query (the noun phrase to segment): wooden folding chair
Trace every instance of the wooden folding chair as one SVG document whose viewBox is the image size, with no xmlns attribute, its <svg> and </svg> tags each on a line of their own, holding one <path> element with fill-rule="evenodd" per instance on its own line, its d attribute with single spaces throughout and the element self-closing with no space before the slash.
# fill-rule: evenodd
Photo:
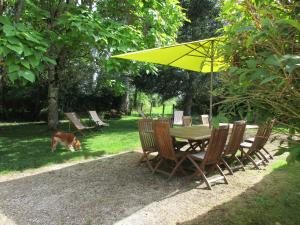
<svg viewBox="0 0 300 225">
<path fill-rule="evenodd" d="M 208 146 L 207 151 L 204 151 L 196 153 L 188 153 L 187 157 L 193 164 L 196 168 L 195 173 L 189 178 L 191 179 L 197 175 L 201 175 L 209 190 L 211 190 L 211 184 L 219 180 L 223 180 L 227 184 L 229 184 L 224 174 L 219 166 L 226 142 L 229 130 L 229 126 L 221 126 L 218 128 L 213 128 Z M 206 175 L 216 170 L 217 170 L 220 176 L 214 178 L 208 179 Z"/>
<path fill-rule="evenodd" d="M 181 125 L 182 127 L 183 123 L 183 111 L 174 111 L 173 120 L 173 125 Z"/>
<path fill-rule="evenodd" d="M 103 122 L 99 117 L 96 111 L 88 111 L 90 117 L 93 122 L 100 128 L 104 127 L 108 127 L 110 125 L 108 124 Z"/>
<path fill-rule="evenodd" d="M 181 149 L 185 146 L 189 144 L 188 141 L 184 140 L 176 140 L 176 138 L 172 137 L 173 144 L 176 151 L 177 151 Z M 167 122 L 169 123 L 170 127 L 173 127 L 173 119 L 171 118 L 165 117 L 163 118 L 159 118 L 158 121 Z"/>
<path fill-rule="evenodd" d="M 181 166 L 182 162 L 186 159 L 186 152 L 176 151 L 175 150 L 172 139 L 169 132 L 170 126 L 169 122 L 165 121 L 161 121 L 157 120 L 158 121 L 154 121 L 153 127 L 154 131 L 154 135 L 159 154 L 160 159 L 153 171 L 153 173 L 157 172 L 161 172 L 165 173 L 169 175 L 168 180 L 175 174 L 178 169 L 180 169 L 182 173 L 187 174 Z M 175 165 L 171 172 L 172 173 L 169 173 L 165 171 L 159 170 L 159 168 L 164 161 L 171 161 L 175 162 Z"/>
<path fill-rule="evenodd" d="M 236 169 L 241 168 L 245 171 L 244 165 L 236 155 L 236 154 L 240 147 L 240 145 L 243 141 L 244 133 L 245 133 L 246 123 L 245 121 L 238 121 L 234 122 L 230 137 L 228 143 L 225 147 L 221 160 L 232 176 L 233 172 L 233 169 Z M 227 162 L 232 160 L 238 162 L 239 166 L 233 167 L 235 168 L 231 168 Z"/>
<path fill-rule="evenodd" d="M 192 126 L 192 117 L 190 116 L 183 116 L 182 118 L 183 122 L 183 126 L 185 127 L 189 127 Z"/>
<path fill-rule="evenodd" d="M 240 150 L 244 159 L 247 159 L 252 162 L 252 163 L 256 169 L 260 169 L 259 166 L 259 165 L 263 165 L 265 166 L 268 161 L 268 160 L 260 150 L 263 148 L 267 141 L 266 137 L 256 135 L 253 142 L 252 143 L 248 142 L 242 142 L 240 146 Z M 258 159 L 259 160 L 255 160 L 255 155 Z"/>
<path fill-rule="evenodd" d="M 255 135 L 259 136 L 263 136 L 268 140 L 270 138 L 272 131 L 274 125 L 276 121 L 277 120 L 273 119 L 269 121 L 265 124 L 261 125 L 260 127 L 262 126 L 262 128 L 258 130 L 257 134 Z M 274 159 L 273 158 L 272 154 L 268 151 L 267 150 L 264 146 L 262 149 L 267 155 L 268 155 L 270 159 Z M 255 138 L 253 137 L 254 138 L 250 138 L 246 140 L 244 141 L 247 142 L 253 143 Z"/>
<path fill-rule="evenodd" d="M 142 119 L 138 121 L 138 126 L 139 134 L 143 152 L 143 155 L 139 161 L 139 162 L 143 162 L 145 159 L 149 168 L 153 171 L 153 167 L 150 161 L 148 156 L 152 153 L 158 152 L 154 137 L 153 124 L 153 120 L 151 119 Z"/>
<path fill-rule="evenodd" d="M 82 124 L 80 120 L 76 114 L 75 112 L 71 112 L 67 113 L 64 113 L 68 120 L 69 120 L 69 124 L 72 124 L 77 130 L 78 131 L 83 135 L 84 135 L 83 132 L 85 130 L 89 130 L 95 128 L 94 126 L 89 127 Z M 70 130 L 70 125 L 69 128 Z"/>
</svg>

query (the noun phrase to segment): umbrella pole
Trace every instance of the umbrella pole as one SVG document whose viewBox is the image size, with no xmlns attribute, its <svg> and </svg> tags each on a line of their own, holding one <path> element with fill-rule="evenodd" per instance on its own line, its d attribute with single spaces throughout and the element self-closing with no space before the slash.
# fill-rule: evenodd
<svg viewBox="0 0 300 225">
<path fill-rule="evenodd" d="M 212 119 L 212 110 L 213 98 L 212 94 L 213 88 L 213 75 L 214 67 L 213 69 L 214 61 L 214 41 L 212 41 L 211 46 L 211 67 L 210 82 L 210 104 L 209 119 L 211 123 Z"/>
</svg>

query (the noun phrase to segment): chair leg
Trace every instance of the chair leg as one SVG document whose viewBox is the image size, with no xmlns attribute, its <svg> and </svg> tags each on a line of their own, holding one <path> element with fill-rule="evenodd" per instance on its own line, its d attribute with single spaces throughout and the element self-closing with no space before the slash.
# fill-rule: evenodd
<svg viewBox="0 0 300 225">
<path fill-rule="evenodd" d="M 262 159 L 262 157 L 256 152 L 253 154 L 260 159 L 261 161 Z"/>
<path fill-rule="evenodd" d="M 186 157 L 182 157 L 182 159 L 178 162 L 176 159 L 176 165 L 173 169 L 171 173 L 168 178 L 168 180 L 170 180 L 177 170 L 179 168 Z"/>
<path fill-rule="evenodd" d="M 269 163 L 269 161 L 265 155 L 260 151 L 257 151 L 258 154 L 263 158 L 265 162 Z"/>
<path fill-rule="evenodd" d="M 228 181 L 226 177 L 221 169 L 217 163 L 216 167 L 217 169 L 224 179 L 224 181 L 227 185 L 228 183 Z"/>
<path fill-rule="evenodd" d="M 142 163 L 144 159 L 145 159 L 148 166 L 153 173 L 153 171 L 154 169 L 151 163 L 150 162 L 149 158 L 148 157 L 150 154 L 150 152 L 144 152 L 143 156 L 140 158 L 139 163 L 140 165 Z"/>
<path fill-rule="evenodd" d="M 255 161 L 250 155 L 246 154 L 245 155 L 252 163 L 256 169 L 260 169 L 258 165 Z"/>
<path fill-rule="evenodd" d="M 272 155 L 271 155 L 269 151 L 268 151 L 264 148 L 262 148 L 268 155 L 270 158 L 270 159 L 274 159 Z"/>
<path fill-rule="evenodd" d="M 221 159 L 222 163 L 223 163 L 229 172 L 230 175 L 233 175 L 233 172 L 231 168 L 226 161 L 222 158 Z"/>
<path fill-rule="evenodd" d="M 196 162 L 189 156 L 186 157 L 193 163 L 196 168 L 197 168 L 198 172 L 197 171 L 192 175 L 191 175 L 190 179 L 191 179 L 196 175 L 200 173 L 206 184 L 209 190 L 212 190 L 212 188 L 207 178 L 202 170 Z"/>
<path fill-rule="evenodd" d="M 235 158 L 240 165 L 243 171 L 246 171 L 244 167 L 244 165 L 238 157 L 234 155 L 234 160 Z"/>
<path fill-rule="evenodd" d="M 267 165 L 264 159 L 262 158 L 264 157 L 259 156 L 261 155 L 257 153 L 259 152 L 255 152 L 254 155 L 258 157 L 260 161 L 259 160 L 259 164 L 263 164 L 265 167 Z"/>
<path fill-rule="evenodd" d="M 162 157 L 155 167 L 152 172 L 153 175 L 162 163 L 164 160 Z"/>
<path fill-rule="evenodd" d="M 256 169 L 260 169 L 253 158 L 247 153 L 245 152 L 243 148 L 240 148 L 240 150 L 242 154 L 243 156 L 244 154 L 244 158 L 245 157 L 252 162 L 252 163 Z"/>
</svg>

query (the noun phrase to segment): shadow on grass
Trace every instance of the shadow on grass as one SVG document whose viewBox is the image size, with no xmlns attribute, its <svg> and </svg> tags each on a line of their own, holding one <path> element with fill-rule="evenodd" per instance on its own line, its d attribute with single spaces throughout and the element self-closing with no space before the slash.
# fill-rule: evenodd
<svg viewBox="0 0 300 225">
<path fill-rule="evenodd" d="M 0 127 L 0 174 L 16 171 L 22 171 L 27 169 L 38 168 L 45 165 L 60 163 L 73 160 L 92 158 L 101 156 L 107 153 L 114 153 L 108 150 L 110 146 L 106 143 L 103 143 L 105 138 L 111 140 L 121 135 L 131 137 L 130 141 L 134 144 L 128 143 L 130 149 L 138 141 L 137 132 L 137 120 L 135 119 L 123 120 L 116 120 L 110 121 L 110 127 L 105 128 L 101 131 L 97 130 L 93 130 L 92 132 L 86 132 L 84 137 L 77 133 L 76 135 L 80 140 L 82 144 L 82 151 L 72 152 L 68 151 L 60 145 L 55 153 L 51 153 L 51 137 L 53 132 L 48 131 L 46 123 L 32 123 L 5 125 Z M 68 122 L 62 122 L 60 125 L 60 130 L 68 132 Z M 127 150 L 125 142 L 123 147 L 122 145 L 116 147 L 118 151 Z M 95 141 L 97 145 L 93 145 Z"/>
<path fill-rule="evenodd" d="M 192 220 L 177 224 L 184 225 L 204 225 L 208 224 L 213 225 L 261 225 L 295 225 L 300 224 L 300 163 L 296 163 L 289 165 L 281 166 L 268 175 L 259 183 L 248 189 L 242 194 L 234 198 L 230 201 L 212 208 L 208 213 L 199 216 Z"/>
</svg>

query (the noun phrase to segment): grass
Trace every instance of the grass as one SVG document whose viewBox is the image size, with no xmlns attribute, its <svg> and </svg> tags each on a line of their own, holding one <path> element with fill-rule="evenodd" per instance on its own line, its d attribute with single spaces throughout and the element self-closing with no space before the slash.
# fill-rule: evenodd
<svg viewBox="0 0 300 225">
<path fill-rule="evenodd" d="M 103 129 L 103 131 L 96 131 L 89 133 L 85 136 L 77 135 L 82 144 L 82 150 L 74 153 L 68 151 L 63 147 L 58 147 L 56 152 L 52 154 L 50 147 L 52 133 L 47 130 L 46 124 L 42 123 L 0 123 L 0 130 L 1 134 L 0 139 L 0 174 L 4 174 L 12 172 L 23 171 L 29 169 L 38 168 L 47 165 L 68 162 L 78 160 L 98 157 L 107 154 L 112 154 L 134 149 L 138 148 L 140 145 L 137 128 L 137 117 L 125 117 L 121 119 L 109 121 L 110 127 Z M 68 122 L 63 122 L 60 126 L 60 130 L 68 131 Z"/>
<path fill-rule="evenodd" d="M 152 111 L 151 115 L 154 116 L 162 116 L 163 108 L 162 104 L 161 106 L 153 107 L 152 106 Z M 171 105 L 165 105 L 165 109 L 164 114 L 166 116 L 171 116 L 173 113 L 173 106 Z M 150 115 L 150 108 L 145 108 L 147 109 L 143 109 L 143 110 L 146 115 Z M 134 110 L 132 112 L 133 115 L 138 115 L 138 112 Z"/>
</svg>

